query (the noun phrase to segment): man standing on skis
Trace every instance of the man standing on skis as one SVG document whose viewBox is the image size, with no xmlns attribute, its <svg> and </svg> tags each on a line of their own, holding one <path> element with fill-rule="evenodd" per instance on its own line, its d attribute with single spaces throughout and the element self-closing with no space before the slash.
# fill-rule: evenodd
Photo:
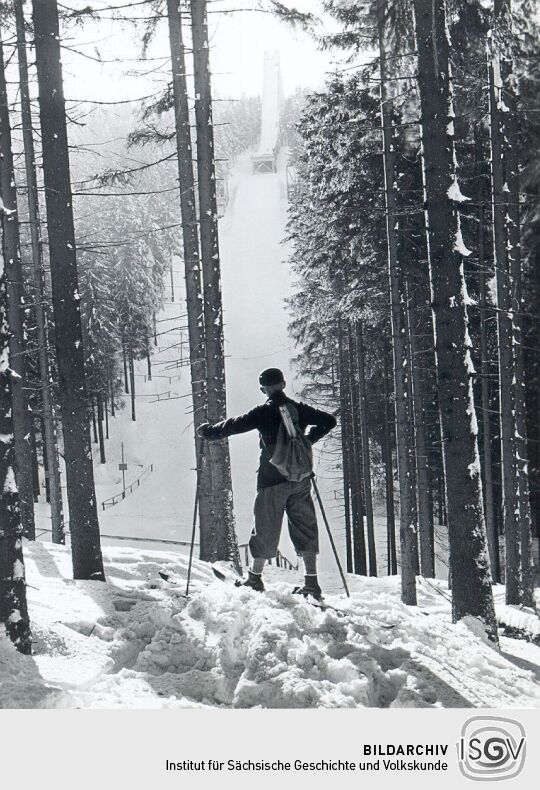
<svg viewBox="0 0 540 790">
<path fill-rule="evenodd" d="M 282 372 L 276 368 L 268 368 L 259 375 L 260 390 L 269 398 L 265 403 L 238 417 L 230 418 L 212 425 L 205 423 L 199 427 L 198 432 L 201 437 L 208 440 L 218 440 L 253 430 L 259 430 L 261 452 L 257 480 L 257 492 L 254 508 L 254 525 L 249 544 L 253 560 L 245 585 L 257 591 L 264 591 L 262 573 L 266 560 L 276 557 L 284 514 L 287 514 L 291 540 L 298 555 L 303 558 L 305 569 L 305 582 L 303 587 L 295 588 L 294 592 L 320 600 L 322 595 L 317 576 L 318 532 L 315 510 L 311 494 L 311 480 L 309 474 L 298 482 L 287 479 L 272 462 L 283 420 L 283 406 L 292 415 L 303 440 L 308 439 L 308 445 L 315 443 L 336 426 L 336 419 L 331 414 L 292 400 L 285 395 L 285 380 Z M 303 437 L 309 425 L 311 430 Z"/>
</svg>

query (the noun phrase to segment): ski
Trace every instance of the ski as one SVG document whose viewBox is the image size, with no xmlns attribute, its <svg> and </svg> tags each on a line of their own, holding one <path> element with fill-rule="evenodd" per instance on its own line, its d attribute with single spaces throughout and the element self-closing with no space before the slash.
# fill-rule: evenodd
<svg viewBox="0 0 540 790">
<path fill-rule="evenodd" d="M 181 577 L 174 575 L 176 574 L 171 574 L 164 571 L 158 571 L 158 574 L 162 580 L 171 584 L 176 585 L 182 581 Z"/>
<path fill-rule="evenodd" d="M 211 569 L 217 579 L 221 581 L 226 583 L 233 584 L 237 586 L 241 585 L 243 581 L 243 577 L 239 575 L 234 570 L 229 568 L 222 565 L 218 566 L 216 564 L 212 564 Z"/>
<path fill-rule="evenodd" d="M 231 583 L 235 583 L 239 581 L 243 578 L 239 576 L 233 571 L 230 571 L 222 566 L 218 567 L 212 565 L 211 568 L 216 578 L 224 582 Z M 158 576 L 164 581 L 173 585 L 181 585 L 186 583 L 186 578 L 177 574 L 162 570 L 158 571 Z"/>
</svg>

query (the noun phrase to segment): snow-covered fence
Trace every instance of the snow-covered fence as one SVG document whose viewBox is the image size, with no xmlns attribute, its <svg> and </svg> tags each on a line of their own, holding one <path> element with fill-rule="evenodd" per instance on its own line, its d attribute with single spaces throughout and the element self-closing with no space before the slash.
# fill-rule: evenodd
<svg viewBox="0 0 540 790">
<path fill-rule="evenodd" d="M 176 392 L 168 391 L 163 393 L 157 394 L 154 400 L 149 401 L 149 403 L 156 403 L 166 401 L 179 399 L 183 399 L 191 396 L 191 392 L 185 395 L 178 395 Z"/>
<path fill-rule="evenodd" d="M 153 464 L 150 464 L 150 466 L 146 467 L 138 478 L 123 490 L 117 494 L 102 501 L 101 506 L 104 511 L 107 507 L 111 507 L 117 504 L 121 501 L 126 498 L 127 495 L 133 493 L 134 490 L 139 487 L 144 477 L 153 472 Z"/>
</svg>

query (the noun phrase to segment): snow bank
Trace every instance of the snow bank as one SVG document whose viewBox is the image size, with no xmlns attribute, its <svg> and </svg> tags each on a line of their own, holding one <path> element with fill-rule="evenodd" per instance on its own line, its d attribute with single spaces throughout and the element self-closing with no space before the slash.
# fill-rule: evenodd
<svg viewBox="0 0 540 790">
<path fill-rule="evenodd" d="M 523 608 L 507 605 L 497 605 L 496 610 L 497 620 L 500 626 L 504 627 L 507 632 L 514 633 L 519 636 L 540 644 L 540 617 L 531 609 L 527 608 Z"/>
<path fill-rule="evenodd" d="M 188 558 L 174 554 L 113 547 L 104 550 L 108 583 L 71 581 L 69 549 L 38 543 L 26 546 L 30 606 L 34 635 L 34 656 L 20 656 L 5 639 L 0 640 L 0 707 L 160 708 L 165 707 L 294 707 L 383 707 L 540 706 L 540 698 L 534 674 L 511 654 L 516 640 L 505 639 L 505 655 L 483 642 L 465 622 L 453 626 L 441 583 L 419 586 L 419 608 L 410 608 L 400 603 L 398 580 L 348 577 L 353 596 L 349 600 L 338 594 L 334 577 L 322 578 L 330 607 L 324 611 L 291 594 L 295 575 L 272 567 L 266 575 L 268 592 L 263 595 L 216 581 L 207 564 L 195 561 L 191 598 L 186 601 L 182 584 L 175 586 L 161 581 L 157 571 L 163 568 L 183 578 Z M 540 648 L 527 643 L 527 667 L 539 662 Z"/>
</svg>

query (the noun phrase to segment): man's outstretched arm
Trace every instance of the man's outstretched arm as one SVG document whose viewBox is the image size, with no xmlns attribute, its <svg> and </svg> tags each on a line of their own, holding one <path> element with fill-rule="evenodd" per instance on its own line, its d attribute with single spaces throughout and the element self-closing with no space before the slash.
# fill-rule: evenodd
<svg viewBox="0 0 540 790">
<path fill-rule="evenodd" d="M 224 420 L 214 424 L 205 423 L 200 426 L 198 430 L 199 436 L 210 441 L 223 439 L 232 435 L 244 433 L 258 428 L 260 407 L 255 407 L 254 409 L 242 415 Z"/>
</svg>

